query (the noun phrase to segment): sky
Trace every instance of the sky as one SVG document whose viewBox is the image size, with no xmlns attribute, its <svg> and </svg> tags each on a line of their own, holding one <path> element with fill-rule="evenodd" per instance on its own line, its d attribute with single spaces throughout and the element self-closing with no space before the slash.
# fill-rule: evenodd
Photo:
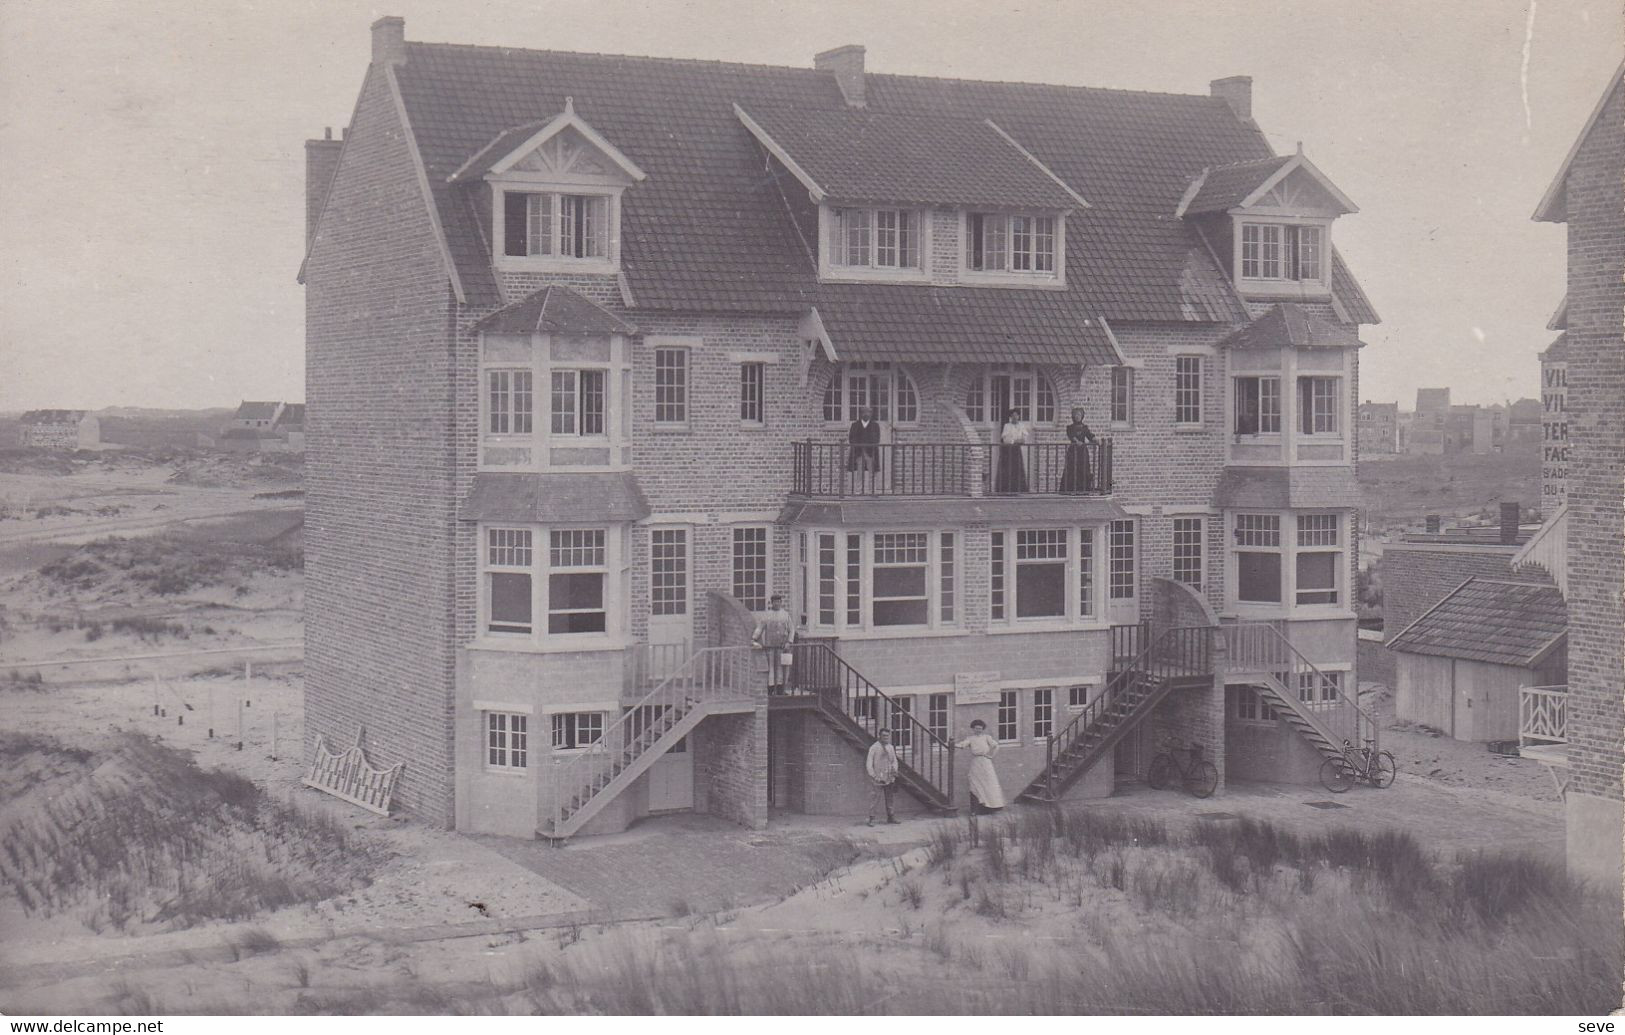
<svg viewBox="0 0 1625 1035">
<path fill-rule="evenodd" d="M 384 13 L 404 16 L 408 39 L 810 66 L 815 51 L 861 42 L 871 71 L 1203 93 L 1211 79 L 1242 73 L 1254 77 L 1254 115 L 1279 153 L 1303 148 L 1362 210 L 1338 220 L 1333 237 L 1384 320 L 1363 330 L 1362 396 L 1411 408 L 1418 386 L 1451 386 L 1454 401 L 1487 403 L 1540 394 L 1537 354 L 1554 336 L 1544 326 L 1564 293 L 1564 228 L 1529 218 L 1618 64 L 1624 40 L 1621 0 L 846 0 L 643 0 L 389 0 L 383 5 L 345 0 L 3 0 L 0 20 L 0 412 L 36 407 L 218 407 L 246 398 L 303 399 L 303 296 L 295 277 L 303 252 L 303 140 L 347 122 L 369 58 L 369 24 Z"/>
</svg>

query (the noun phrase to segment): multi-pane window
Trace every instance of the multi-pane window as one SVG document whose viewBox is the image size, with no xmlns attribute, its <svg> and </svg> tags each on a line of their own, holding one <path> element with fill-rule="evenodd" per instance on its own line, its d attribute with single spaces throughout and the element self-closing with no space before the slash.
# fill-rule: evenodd
<svg viewBox="0 0 1625 1035">
<path fill-rule="evenodd" d="M 874 533 L 871 561 L 871 621 L 874 626 L 926 625 L 929 621 L 929 580 L 930 534 L 925 532 Z"/>
<path fill-rule="evenodd" d="M 532 434 L 534 405 L 532 371 L 524 369 L 492 369 L 487 371 L 488 432 L 492 434 Z"/>
<path fill-rule="evenodd" d="M 487 767 L 497 769 L 526 769 L 528 764 L 528 716 L 520 713 L 486 712 L 487 751 Z"/>
<path fill-rule="evenodd" d="M 843 364 L 834 371 L 823 395 L 823 419 L 828 423 L 844 423 L 857 420 L 866 408 L 878 421 L 911 424 L 919 420 L 918 396 L 914 385 L 904 372 L 888 362 Z"/>
<path fill-rule="evenodd" d="M 920 268 L 919 213 L 911 210 L 887 209 L 846 208 L 833 210 L 831 223 L 833 238 L 830 249 L 831 265 L 848 267 L 892 269 L 916 269 Z"/>
<path fill-rule="evenodd" d="M 605 632 L 607 627 L 605 592 L 608 570 L 606 556 L 605 531 L 601 529 L 555 529 L 550 532 L 548 584 L 548 632 L 555 635 Z"/>
<path fill-rule="evenodd" d="M 1077 711 L 1084 709 L 1088 705 L 1089 689 L 1088 685 L 1073 685 L 1068 688 L 1068 710 Z"/>
<path fill-rule="evenodd" d="M 847 533 L 846 540 L 846 622 L 848 627 L 860 627 L 863 621 L 862 546 L 862 535 L 858 533 Z"/>
<path fill-rule="evenodd" d="M 1239 601 L 1261 603 L 1279 603 L 1282 599 L 1282 567 L 1280 517 L 1273 514 L 1237 514 L 1234 520 L 1234 535 L 1237 577 L 1236 594 Z"/>
<path fill-rule="evenodd" d="M 689 593 L 688 586 L 688 534 L 686 529 L 674 528 L 659 528 L 651 531 L 650 591 L 651 597 L 651 613 L 657 616 L 688 614 Z"/>
<path fill-rule="evenodd" d="M 667 424 L 685 424 L 688 419 L 688 362 L 689 354 L 687 348 L 655 348 L 654 354 L 655 398 L 655 422 Z"/>
<path fill-rule="evenodd" d="M 1065 617 L 1069 532 L 1059 529 L 1017 530 L 1015 556 L 1015 613 L 1017 618 L 1050 618 Z"/>
<path fill-rule="evenodd" d="M 835 533 L 820 533 L 817 537 L 817 603 L 818 625 L 832 627 L 836 622 L 837 552 Z"/>
<path fill-rule="evenodd" d="M 769 589 L 769 528 L 759 526 L 733 528 L 732 543 L 732 595 L 752 611 L 765 611 L 768 603 Z"/>
<path fill-rule="evenodd" d="M 1174 401 L 1175 405 L 1174 421 L 1181 424 L 1199 424 L 1202 420 L 1202 358 L 1198 356 L 1177 356 L 1176 360 Z"/>
<path fill-rule="evenodd" d="M 1299 672 L 1297 680 L 1298 701 L 1311 706 L 1332 706 L 1342 697 L 1343 675 L 1342 671 L 1319 672 L 1313 669 Z"/>
<path fill-rule="evenodd" d="M 940 740 L 946 741 L 949 737 L 950 725 L 950 695 L 946 693 L 937 693 L 927 696 L 926 725 L 930 732 Z"/>
<path fill-rule="evenodd" d="M 1054 691 L 1050 688 L 1042 688 L 1033 690 L 1033 706 L 1032 710 L 1033 734 L 1035 740 L 1049 737 L 1053 733 L 1054 717 Z"/>
<path fill-rule="evenodd" d="M 1295 560 L 1296 600 L 1297 604 L 1336 604 L 1338 600 L 1338 570 L 1342 556 L 1340 548 L 1340 515 L 1333 513 L 1319 514 L 1301 514 L 1297 516 L 1297 551 Z"/>
<path fill-rule="evenodd" d="M 1334 377 L 1315 376 L 1298 378 L 1299 395 L 1300 429 L 1305 434 L 1334 434 L 1338 432 L 1338 410 L 1337 401 L 1340 378 Z"/>
<path fill-rule="evenodd" d="M 1234 687 L 1235 716 L 1240 720 L 1259 722 L 1275 722 L 1277 714 L 1268 695 L 1260 690 L 1247 686 Z"/>
<path fill-rule="evenodd" d="M 894 747 L 907 750 L 913 743 L 913 725 L 912 714 L 913 698 L 904 696 L 890 698 L 890 711 L 888 724 L 891 731 L 891 741 Z"/>
<path fill-rule="evenodd" d="M 1020 273 L 1053 276 L 1057 268 L 1057 220 L 1054 216 L 1016 215 L 997 213 L 971 213 L 967 216 L 968 246 L 966 258 L 968 268 L 975 271 Z"/>
<path fill-rule="evenodd" d="M 565 750 L 589 747 L 602 739 L 605 729 L 607 712 L 573 712 L 569 713 L 556 713 L 551 716 L 551 746 L 558 750 Z"/>
<path fill-rule="evenodd" d="M 1276 376 L 1245 376 L 1234 378 L 1235 411 L 1234 433 L 1239 434 L 1264 434 L 1279 433 L 1281 429 L 1280 377 Z"/>
<path fill-rule="evenodd" d="M 582 259 L 604 259 L 609 257 L 610 221 L 610 200 L 609 196 L 521 192 L 508 191 L 504 197 L 504 254 L 510 256 L 547 256 Z"/>
<path fill-rule="evenodd" d="M 568 369 L 556 369 L 551 372 L 550 405 L 551 419 L 550 430 L 553 435 L 600 436 L 606 434 L 606 371 L 599 369 L 572 370 Z"/>
<path fill-rule="evenodd" d="M 1096 586 L 1095 565 L 1095 530 L 1091 528 L 1079 529 L 1078 584 L 1079 615 L 1083 617 L 1092 617 L 1096 614 L 1095 593 Z"/>
<path fill-rule="evenodd" d="M 990 615 L 993 620 L 1003 620 L 1007 617 L 1006 596 L 1006 536 L 1004 532 L 996 531 L 991 533 L 990 550 Z"/>
<path fill-rule="evenodd" d="M 1018 717 L 1018 691 L 1006 690 L 1000 692 L 996 715 L 996 740 L 1003 742 L 1015 742 L 1019 740 Z"/>
<path fill-rule="evenodd" d="M 764 402 L 765 390 L 765 364 L 758 362 L 745 362 L 740 365 L 740 421 L 749 424 L 760 424 L 764 422 L 765 408 Z"/>
<path fill-rule="evenodd" d="M 955 533 L 945 532 L 939 535 L 939 567 L 938 571 L 939 583 L 938 616 L 940 622 L 947 624 L 955 621 L 956 607 L 955 579 L 956 573 Z"/>
<path fill-rule="evenodd" d="M 1136 595 L 1135 544 L 1135 523 L 1132 518 L 1112 521 L 1109 530 L 1109 594 L 1112 599 L 1130 599 Z"/>
<path fill-rule="evenodd" d="M 528 634 L 533 630 L 532 605 L 532 580 L 533 542 L 532 533 L 529 529 L 489 528 L 487 532 L 485 585 L 486 607 L 486 632 Z"/>
<path fill-rule="evenodd" d="M 1109 419 L 1113 425 L 1126 425 L 1132 423 L 1133 405 L 1133 368 L 1124 366 L 1111 367 Z"/>
<path fill-rule="evenodd" d="M 1172 563 L 1172 578 L 1177 581 L 1201 590 L 1203 584 L 1204 522 L 1201 517 L 1177 517 L 1173 520 Z"/>
<path fill-rule="evenodd" d="M 992 367 L 988 376 L 976 375 L 967 388 L 965 406 L 967 418 L 974 422 L 1001 423 L 1010 409 L 1016 410 L 1022 419 L 1043 424 L 1054 423 L 1057 415 L 1057 402 L 1055 390 L 1048 378 L 1035 367 L 1025 364 L 1006 364 Z"/>
<path fill-rule="evenodd" d="M 1321 281 L 1323 265 L 1321 229 L 1313 226 L 1266 223 L 1243 223 L 1241 247 L 1241 277 L 1252 279 L 1303 281 Z"/>
</svg>

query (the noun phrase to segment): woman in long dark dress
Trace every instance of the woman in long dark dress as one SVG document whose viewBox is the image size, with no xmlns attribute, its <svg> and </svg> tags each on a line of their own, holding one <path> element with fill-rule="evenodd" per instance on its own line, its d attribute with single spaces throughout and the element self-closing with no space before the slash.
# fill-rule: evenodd
<svg viewBox="0 0 1625 1035">
<path fill-rule="evenodd" d="M 1064 468 L 1060 486 L 1060 493 L 1083 493 L 1091 490 L 1091 461 L 1087 445 L 1097 440 L 1083 419 L 1084 413 L 1083 408 L 1073 408 L 1072 421 L 1065 429 L 1068 443 Z"/>
<path fill-rule="evenodd" d="M 995 491 L 1001 493 L 1023 493 L 1027 491 L 1027 479 L 1025 465 L 1024 446 L 1032 441 L 1031 427 L 1021 418 L 1020 410 L 1012 409 L 1008 410 L 1000 430 L 1000 445 L 998 449 L 998 462 L 995 481 Z"/>
</svg>

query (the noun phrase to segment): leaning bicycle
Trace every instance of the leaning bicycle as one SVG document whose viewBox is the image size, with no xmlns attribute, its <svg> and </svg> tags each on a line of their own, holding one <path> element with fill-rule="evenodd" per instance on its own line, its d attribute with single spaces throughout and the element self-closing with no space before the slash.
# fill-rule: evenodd
<svg viewBox="0 0 1625 1035">
<path fill-rule="evenodd" d="M 1217 787 L 1218 775 L 1216 767 L 1202 757 L 1202 746 L 1194 741 L 1188 751 L 1188 758 L 1182 761 L 1180 755 L 1186 753 L 1178 751 L 1171 740 L 1163 742 L 1150 764 L 1147 779 L 1150 786 L 1159 790 L 1167 788 L 1176 776 L 1186 791 L 1199 798 L 1208 798 Z"/>
<path fill-rule="evenodd" d="M 1320 768 L 1320 781 L 1332 793 L 1343 793 L 1350 789 L 1356 781 L 1362 781 L 1380 789 L 1390 787 L 1396 778 L 1397 766 L 1393 755 L 1386 751 L 1376 751 L 1372 741 L 1357 749 L 1345 739 L 1339 756 L 1326 759 Z"/>
</svg>

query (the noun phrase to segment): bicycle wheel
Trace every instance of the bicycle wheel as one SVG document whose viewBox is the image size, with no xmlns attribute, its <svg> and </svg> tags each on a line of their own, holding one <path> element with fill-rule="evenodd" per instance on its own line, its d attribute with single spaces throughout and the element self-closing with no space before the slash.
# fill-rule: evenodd
<svg viewBox="0 0 1625 1035">
<path fill-rule="evenodd" d="M 1213 763 L 1201 761 L 1196 763 L 1186 775 L 1185 784 L 1188 791 L 1198 798 L 1208 798 L 1216 788 L 1218 777 L 1217 769 Z"/>
<path fill-rule="evenodd" d="M 1373 760 L 1370 772 L 1370 779 L 1373 785 L 1378 788 L 1386 788 L 1392 785 L 1396 777 L 1397 766 L 1393 756 L 1390 752 L 1382 751 Z"/>
<path fill-rule="evenodd" d="M 1173 771 L 1172 759 L 1167 754 L 1159 754 L 1153 758 L 1148 771 L 1147 782 L 1152 788 L 1160 790 L 1165 788 L 1169 785 Z"/>
<path fill-rule="evenodd" d="M 1320 770 L 1320 779 L 1323 785 L 1330 791 L 1334 793 L 1344 793 L 1353 785 L 1354 775 L 1345 760 L 1340 758 L 1329 758 L 1324 761 Z"/>
</svg>

